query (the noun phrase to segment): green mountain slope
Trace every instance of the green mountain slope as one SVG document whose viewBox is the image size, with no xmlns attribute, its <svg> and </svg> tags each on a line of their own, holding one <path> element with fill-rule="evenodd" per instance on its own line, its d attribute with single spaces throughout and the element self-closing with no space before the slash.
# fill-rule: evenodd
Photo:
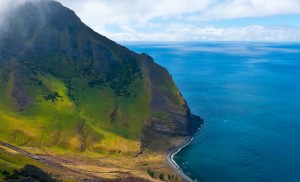
<svg viewBox="0 0 300 182">
<path fill-rule="evenodd" d="M 40 148 L 48 148 L 54 151 L 63 150 L 68 150 L 80 152 L 89 151 L 100 153 L 136 153 L 141 149 L 163 150 L 171 146 L 170 139 L 177 136 L 188 136 L 194 133 L 201 123 L 201 119 L 192 115 L 185 101 L 167 71 L 158 65 L 147 55 L 139 55 L 95 32 L 81 22 L 74 12 L 64 7 L 60 3 L 53 1 L 26 2 L 16 10 L 9 19 L 5 29 L 0 30 L 0 140 L 16 145 Z M 162 146 L 156 146 L 157 142 Z"/>
</svg>

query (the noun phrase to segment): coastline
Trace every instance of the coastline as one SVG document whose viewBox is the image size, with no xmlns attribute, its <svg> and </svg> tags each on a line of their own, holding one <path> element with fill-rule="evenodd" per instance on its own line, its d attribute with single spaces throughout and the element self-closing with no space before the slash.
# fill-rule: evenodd
<svg viewBox="0 0 300 182">
<path fill-rule="evenodd" d="M 186 137 L 182 143 L 178 145 L 167 153 L 167 161 L 170 167 L 172 167 L 176 172 L 182 179 L 183 181 L 190 182 L 194 182 L 191 178 L 186 175 L 174 160 L 173 157 L 182 149 L 188 145 L 193 141 L 193 137 Z"/>
</svg>

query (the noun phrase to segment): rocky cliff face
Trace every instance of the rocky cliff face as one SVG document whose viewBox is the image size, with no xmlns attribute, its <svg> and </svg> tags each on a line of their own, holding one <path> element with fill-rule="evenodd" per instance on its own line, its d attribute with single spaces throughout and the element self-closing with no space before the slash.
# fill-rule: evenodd
<svg viewBox="0 0 300 182">
<path fill-rule="evenodd" d="M 148 87 L 151 93 L 151 97 L 150 108 L 152 113 L 147 123 L 143 129 L 142 144 L 142 149 L 147 148 L 157 150 L 164 150 L 168 149 L 172 145 L 169 140 L 174 137 L 183 137 L 192 136 L 197 130 L 203 122 L 201 118 L 191 114 L 190 110 L 186 102 L 169 74 L 166 69 L 156 64 L 150 56 L 143 54 L 141 56 L 143 66 L 143 72 L 146 78 L 148 78 Z"/>
<path fill-rule="evenodd" d="M 143 54 L 139 55 L 95 32 L 81 22 L 74 12 L 64 7 L 60 3 L 53 1 L 37 1 L 26 3 L 17 9 L 10 18 L 5 29 L 0 30 L 0 107 L 2 111 L 0 122 L 9 126 L 4 130 L 8 135 L 20 132 L 25 140 L 22 144 L 37 146 L 45 145 L 50 146 L 54 145 L 64 148 L 75 148 L 81 151 L 87 149 L 95 151 L 100 150 L 109 150 L 114 151 L 120 148 L 120 143 L 124 144 L 122 150 L 132 150 L 128 146 L 133 141 L 141 139 L 142 149 L 146 148 L 155 150 L 164 149 L 170 145 L 169 140 L 173 137 L 183 137 L 192 135 L 200 125 L 202 121 L 199 117 L 192 115 L 187 104 L 166 69 L 156 64 L 150 56 Z M 17 136 L 12 139 L 7 136 L 1 135 L 3 140 L 18 143 Z M 29 123 L 27 130 L 17 126 Z M 35 119 L 36 125 L 30 124 L 31 119 Z M 115 137 L 115 141 L 110 140 L 111 135 Z"/>
</svg>

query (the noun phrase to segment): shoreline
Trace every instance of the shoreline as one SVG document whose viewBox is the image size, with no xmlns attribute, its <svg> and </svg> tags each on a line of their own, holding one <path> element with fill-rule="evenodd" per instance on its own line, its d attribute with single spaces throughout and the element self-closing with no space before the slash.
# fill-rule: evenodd
<svg viewBox="0 0 300 182">
<path fill-rule="evenodd" d="M 187 137 L 183 142 L 167 153 L 167 161 L 170 167 L 172 167 L 176 172 L 182 179 L 183 181 L 190 182 L 194 182 L 191 178 L 186 175 L 174 160 L 173 157 L 182 149 L 188 145 L 193 141 L 193 137 Z"/>
</svg>

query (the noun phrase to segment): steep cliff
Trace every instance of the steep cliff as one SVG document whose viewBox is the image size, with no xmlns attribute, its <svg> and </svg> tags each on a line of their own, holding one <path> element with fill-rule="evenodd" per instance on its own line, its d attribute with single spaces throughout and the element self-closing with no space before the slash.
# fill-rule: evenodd
<svg viewBox="0 0 300 182">
<path fill-rule="evenodd" d="M 142 144 L 143 144 L 142 148 L 147 148 L 157 150 L 166 150 L 172 145 L 169 140 L 173 137 L 183 137 L 192 136 L 204 121 L 201 118 L 192 114 L 186 102 L 169 74 L 166 69 L 156 64 L 150 56 L 143 54 L 141 56 L 143 67 L 142 65 L 144 76 L 147 80 L 148 86 L 147 86 L 151 94 L 150 109 L 151 114 L 146 124 L 143 128 Z"/>
<path fill-rule="evenodd" d="M 143 54 L 139 55 L 95 32 L 80 21 L 74 12 L 54 1 L 38 1 L 25 3 L 13 12 L 7 22 L 6 28 L 0 30 L 0 120 L 1 140 L 18 145 L 36 147 L 54 147 L 79 151 L 90 151 L 104 153 L 126 152 L 133 153 L 146 148 L 153 150 L 164 150 L 172 145 L 167 141 L 173 137 L 181 137 L 193 135 L 203 120 L 191 114 L 187 104 L 166 69 L 156 64 L 150 56 Z"/>
</svg>

